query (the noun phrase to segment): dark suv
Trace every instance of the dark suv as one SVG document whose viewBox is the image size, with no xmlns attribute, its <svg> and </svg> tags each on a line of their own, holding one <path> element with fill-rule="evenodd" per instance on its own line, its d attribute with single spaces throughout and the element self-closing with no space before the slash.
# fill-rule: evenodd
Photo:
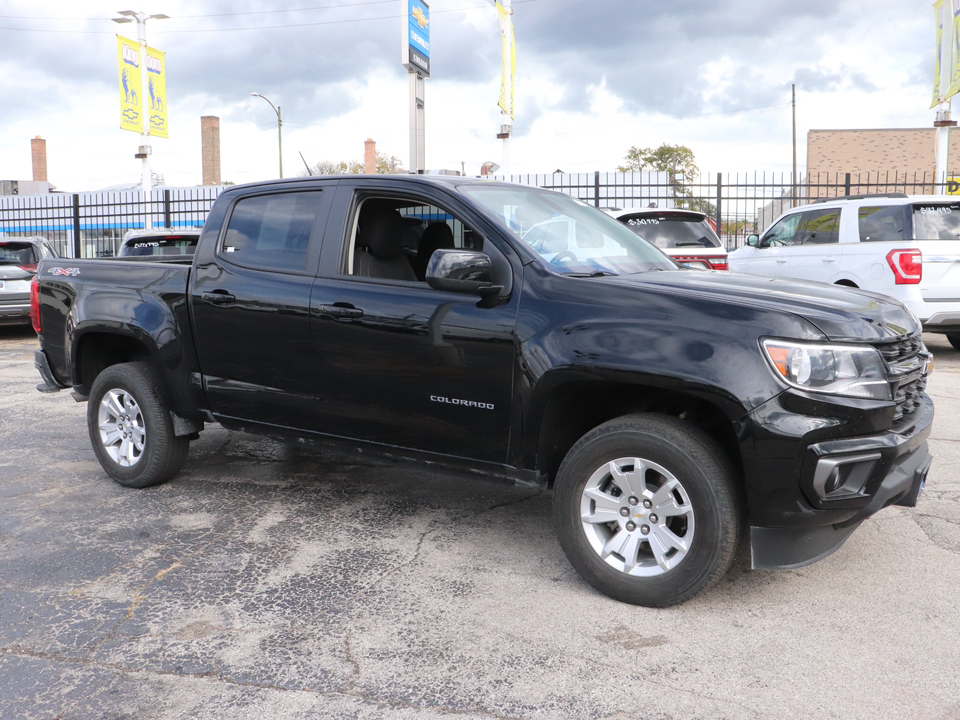
<svg viewBox="0 0 960 720">
<path fill-rule="evenodd" d="M 37 271 L 38 263 L 42 260 L 60 257 L 53 246 L 44 238 L 36 236 L 19 238 L 0 237 L 0 324 L 30 324 L 30 283 Z"/>
</svg>

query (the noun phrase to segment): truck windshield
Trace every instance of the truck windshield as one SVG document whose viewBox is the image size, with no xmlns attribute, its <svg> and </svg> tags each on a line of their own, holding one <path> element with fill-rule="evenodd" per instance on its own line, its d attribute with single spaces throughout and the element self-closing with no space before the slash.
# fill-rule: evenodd
<svg viewBox="0 0 960 720">
<path fill-rule="evenodd" d="M 960 203 L 952 203 L 948 204 L 918 204 L 913 206 L 914 240 L 955 240 L 960 239 Z"/>
<path fill-rule="evenodd" d="M 460 186 L 459 190 L 496 217 L 500 224 L 535 252 L 543 264 L 561 274 L 591 276 L 631 274 L 655 270 L 673 270 L 679 267 L 659 250 L 632 232 L 627 226 L 595 208 L 564 194 L 521 186 L 473 184 Z"/>
</svg>

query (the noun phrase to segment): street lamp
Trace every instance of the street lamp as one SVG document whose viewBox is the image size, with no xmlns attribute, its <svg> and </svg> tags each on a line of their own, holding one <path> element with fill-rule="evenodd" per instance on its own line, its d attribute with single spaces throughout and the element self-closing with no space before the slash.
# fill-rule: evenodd
<svg viewBox="0 0 960 720">
<path fill-rule="evenodd" d="M 250 95 L 262 98 L 269 103 L 276 113 L 278 122 L 278 135 L 279 157 L 279 175 L 281 179 L 283 178 L 282 161 L 282 117 L 280 107 L 276 106 L 267 98 L 256 92 L 252 92 Z"/>
<path fill-rule="evenodd" d="M 146 21 L 150 19 L 170 19 L 166 14 L 156 14 L 148 15 L 143 12 L 137 12 L 130 10 L 124 10 L 117 13 L 123 17 L 111 18 L 114 22 L 122 24 L 137 21 L 137 37 L 140 47 L 140 54 L 141 62 L 145 61 L 147 48 L 146 31 Z M 142 160 L 142 188 L 145 198 L 149 204 L 152 180 L 149 156 L 151 152 L 149 141 L 150 122 L 148 117 L 143 117 L 142 121 L 141 144 L 135 157 Z M 147 78 L 148 72 L 141 72 L 140 101 L 141 105 L 146 102 L 147 92 Z M 152 228 L 152 215 L 147 211 L 144 222 L 144 228 Z"/>
</svg>

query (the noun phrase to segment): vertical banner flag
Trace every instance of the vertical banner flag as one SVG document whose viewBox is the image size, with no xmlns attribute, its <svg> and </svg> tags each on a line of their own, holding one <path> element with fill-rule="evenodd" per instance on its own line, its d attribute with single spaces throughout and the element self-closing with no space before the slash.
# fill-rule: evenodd
<svg viewBox="0 0 960 720">
<path fill-rule="evenodd" d="M 512 22 L 507 9 L 498 1 L 495 6 L 499 15 L 502 44 L 502 71 L 500 97 L 498 104 L 501 109 L 514 120 L 514 90 L 516 63 L 516 57 L 515 36 Z"/>
<path fill-rule="evenodd" d="M 142 133 L 144 128 L 139 95 L 142 87 L 141 76 L 140 43 L 118 35 L 119 74 L 122 114 L 120 125 L 121 129 Z"/>
<path fill-rule="evenodd" d="M 149 47 L 147 49 L 146 66 L 148 74 L 148 97 L 144 99 L 149 103 L 148 112 L 150 131 L 151 135 L 168 139 L 168 121 L 166 97 L 165 64 L 165 53 Z"/>
<path fill-rule="evenodd" d="M 950 0 L 951 6 L 950 20 L 953 24 L 954 36 L 952 51 L 949 56 L 952 61 L 950 67 L 951 68 L 949 88 L 945 99 L 953 96 L 960 92 L 960 0 Z"/>
</svg>

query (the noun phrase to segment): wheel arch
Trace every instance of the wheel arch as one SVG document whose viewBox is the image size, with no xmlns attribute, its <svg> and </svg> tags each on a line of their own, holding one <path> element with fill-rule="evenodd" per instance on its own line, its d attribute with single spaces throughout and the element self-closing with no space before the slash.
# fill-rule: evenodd
<svg viewBox="0 0 960 720">
<path fill-rule="evenodd" d="M 653 384 L 620 382 L 595 378 L 578 377 L 553 387 L 543 401 L 536 434 L 536 464 L 541 475 L 552 484 L 563 459 L 575 443 L 592 429 L 614 418 L 637 413 L 654 413 L 679 418 L 698 427 L 715 440 L 739 473 L 742 463 L 735 422 L 746 414 L 746 410 L 732 399 L 702 389 L 669 387 Z"/>
<path fill-rule="evenodd" d="M 73 384 L 79 393 L 88 395 L 97 376 L 106 368 L 121 363 L 140 361 L 157 361 L 144 340 L 130 333 L 102 330 L 92 330 L 75 335 L 72 363 L 72 374 Z"/>
</svg>

